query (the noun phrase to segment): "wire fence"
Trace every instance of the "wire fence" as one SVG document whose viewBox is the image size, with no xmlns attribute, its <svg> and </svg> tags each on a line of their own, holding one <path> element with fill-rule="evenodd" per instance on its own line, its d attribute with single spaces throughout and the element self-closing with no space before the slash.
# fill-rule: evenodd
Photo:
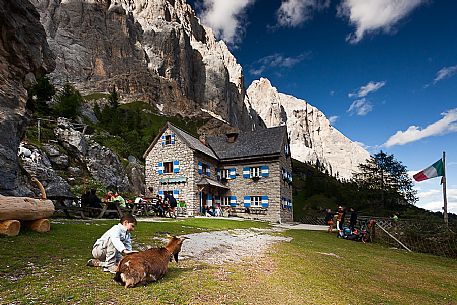
<svg viewBox="0 0 457 305">
<path fill-rule="evenodd" d="M 373 242 L 379 243 L 390 247 L 403 248 L 407 248 L 414 252 L 427 253 L 434 255 L 452 258 L 457 258 L 457 227 L 454 223 L 447 226 L 443 222 L 438 222 L 419 220 L 401 220 L 395 221 L 389 218 L 370 217 L 362 216 L 358 218 L 357 227 L 363 228 L 368 226 L 368 222 L 372 219 L 376 221 L 376 226 L 370 231 Z M 299 222 L 310 224 L 324 225 L 324 218 L 314 217 L 303 217 Z"/>
</svg>

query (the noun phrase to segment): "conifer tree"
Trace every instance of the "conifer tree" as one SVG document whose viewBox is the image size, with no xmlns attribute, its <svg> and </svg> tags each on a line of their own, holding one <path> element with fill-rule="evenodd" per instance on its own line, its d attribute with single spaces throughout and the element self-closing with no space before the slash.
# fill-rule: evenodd
<svg viewBox="0 0 457 305">
<path fill-rule="evenodd" d="M 355 174 L 355 179 L 360 191 L 365 192 L 371 199 L 372 203 L 377 203 L 383 208 L 387 208 L 394 207 L 399 204 L 413 204 L 417 201 L 416 192 L 413 188 L 413 183 L 407 172 L 407 168 L 399 161 L 397 161 L 393 155 L 388 155 L 381 151 L 368 159 L 365 164 L 359 164 L 360 173 Z"/>
</svg>

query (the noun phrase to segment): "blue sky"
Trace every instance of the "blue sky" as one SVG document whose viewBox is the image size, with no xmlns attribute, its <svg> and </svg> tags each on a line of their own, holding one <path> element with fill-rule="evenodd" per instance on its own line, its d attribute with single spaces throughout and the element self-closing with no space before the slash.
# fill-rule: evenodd
<svg viewBox="0 0 457 305">
<path fill-rule="evenodd" d="M 342 133 L 352 140 L 359 142 L 372 154 L 381 150 L 393 155 L 413 173 L 426 168 L 442 157 L 442 152 L 446 151 L 448 210 L 457 214 L 457 17 L 457 1 L 446 0 L 226 0 L 197 0 L 188 2 L 193 6 L 202 22 L 213 29 L 217 37 L 225 41 L 244 69 L 246 87 L 255 79 L 266 76 L 279 91 L 305 100 L 322 111 Z M 443 206 L 442 191 L 439 177 L 415 184 L 419 197 L 418 206 L 437 211 Z"/>
</svg>

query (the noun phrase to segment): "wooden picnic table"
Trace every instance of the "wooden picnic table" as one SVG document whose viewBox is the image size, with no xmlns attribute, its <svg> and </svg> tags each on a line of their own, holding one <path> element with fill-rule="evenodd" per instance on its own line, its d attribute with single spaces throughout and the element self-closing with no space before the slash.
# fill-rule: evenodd
<svg viewBox="0 0 457 305">
<path fill-rule="evenodd" d="M 55 210 L 62 210 L 69 219 L 75 214 L 79 216 L 84 219 L 91 218 L 95 218 L 99 219 L 106 215 L 110 213 L 115 213 L 120 218 L 126 213 L 134 214 L 136 211 L 136 205 L 131 209 L 121 209 L 119 205 L 114 202 L 108 202 L 102 203 L 102 208 L 98 208 L 78 205 L 79 199 L 80 198 L 68 196 L 49 196 L 48 198 L 55 202 Z M 65 204 L 65 201 L 69 201 L 76 202 L 76 205 L 70 204 Z"/>
</svg>

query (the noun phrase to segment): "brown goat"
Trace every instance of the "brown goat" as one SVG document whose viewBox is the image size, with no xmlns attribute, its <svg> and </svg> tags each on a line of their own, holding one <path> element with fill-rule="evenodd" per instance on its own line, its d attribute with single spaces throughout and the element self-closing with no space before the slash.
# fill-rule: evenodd
<svg viewBox="0 0 457 305">
<path fill-rule="evenodd" d="M 128 254 L 120 261 L 115 274 L 114 280 L 124 285 L 125 288 L 132 287 L 140 283 L 145 284 L 149 282 L 156 281 L 163 277 L 168 272 L 168 264 L 174 256 L 175 261 L 178 262 L 178 257 L 183 241 L 188 238 L 186 237 L 179 238 L 175 236 L 169 236 L 169 242 L 165 247 L 149 249 L 141 252 Z"/>
</svg>

